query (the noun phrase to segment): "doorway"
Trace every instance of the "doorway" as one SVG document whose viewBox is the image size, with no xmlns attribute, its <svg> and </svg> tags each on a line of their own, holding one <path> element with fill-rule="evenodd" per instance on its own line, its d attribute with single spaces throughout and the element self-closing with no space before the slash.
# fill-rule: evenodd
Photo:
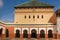
<svg viewBox="0 0 60 40">
<path fill-rule="evenodd" d="M 42 30 L 40 32 L 40 38 L 45 38 L 45 32 L 46 31 Z"/>
<path fill-rule="evenodd" d="M 31 38 L 37 38 L 37 32 L 34 28 L 31 32 Z"/>
<path fill-rule="evenodd" d="M 20 38 L 20 32 L 17 28 L 16 33 L 16 38 Z"/>
<path fill-rule="evenodd" d="M 48 33 L 48 38 L 53 38 L 53 35 L 52 30 L 49 30 Z"/>
<path fill-rule="evenodd" d="M 23 32 L 23 38 L 28 38 L 28 32 L 29 31 L 25 30 Z"/>
</svg>

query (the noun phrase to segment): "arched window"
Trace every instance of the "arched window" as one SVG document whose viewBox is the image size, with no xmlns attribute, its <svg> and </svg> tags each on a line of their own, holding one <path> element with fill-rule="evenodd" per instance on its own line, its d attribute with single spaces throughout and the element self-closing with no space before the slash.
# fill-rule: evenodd
<svg viewBox="0 0 60 40">
<path fill-rule="evenodd" d="M 23 17 L 26 19 L 26 16 Z"/>
<path fill-rule="evenodd" d="M 33 16 L 33 20 L 35 18 L 34 14 Z"/>
<path fill-rule="evenodd" d="M 30 14 L 29 16 L 29 20 L 31 18 Z"/>
<path fill-rule="evenodd" d="M 48 33 L 48 38 L 53 38 L 53 35 L 52 30 L 49 30 Z"/>
<path fill-rule="evenodd" d="M 40 38 L 45 38 L 45 32 L 46 31 L 42 30 L 40 32 Z"/>
<path fill-rule="evenodd" d="M 16 33 L 16 38 L 20 38 L 20 32 L 17 28 Z"/>
<path fill-rule="evenodd" d="M 34 28 L 31 32 L 31 38 L 37 38 L 37 32 Z"/>
<path fill-rule="evenodd" d="M 39 20 L 39 15 L 37 17 Z"/>
<path fill-rule="evenodd" d="M 6 37 L 9 37 L 9 31 L 10 30 L 6 29 Z"/>
<path fill-rule="evenodd" d="M 43 20 L 43 16 L 42 14 L 42 18 Z"/>
<path fill-rule="evenodd" d="M 28 32 L 29 31 L 25 30 L 23 32 L 23 38 L 28 38 Z"/>
</svg>

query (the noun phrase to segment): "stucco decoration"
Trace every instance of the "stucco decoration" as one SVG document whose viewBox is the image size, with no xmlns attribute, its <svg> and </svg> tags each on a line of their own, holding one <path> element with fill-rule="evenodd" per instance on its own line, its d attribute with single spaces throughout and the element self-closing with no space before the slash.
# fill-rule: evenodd
<svg viewBox="0 0 60 40">
<path fill-rule="evenodd" d="M 22 33 L 23 35 L 23 31 L 26 30 L 27 30 L 29 34 L 29 29 L 27 28 L 22 28 Z"/>
<path fill-rule="evenodd" d="M 46 28 L 39 28 L 39 33 L 40 35 L 40 31 L 43 30 L 45 31 L 45 35 L 46 33 Z"/>
<path fill-rule="evenodd" d="M 47 28 L 47 33 L 48 35 L 48 31 L 51 30 L 52 30 L 52 33 L 54 33 L 54 29 L 52 28 Z"/>
<path fill-rule="evenodd" d="M 21 28 L 14 28 L 14 33 L 16 33 L 16 30 L 19 30 L 21 35 Z"/>
<path fill-rule="evenodd" d="M 30 33 L 31 35 L 31 31 L 34 29 L 37 31 L 37 35 L 38 33 L 38 28 L 34 28 L 30 28 Z"/>
</svg>

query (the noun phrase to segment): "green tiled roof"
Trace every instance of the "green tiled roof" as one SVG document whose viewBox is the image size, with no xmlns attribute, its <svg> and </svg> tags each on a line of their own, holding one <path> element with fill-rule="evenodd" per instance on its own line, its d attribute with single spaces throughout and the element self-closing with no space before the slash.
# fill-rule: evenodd
<svg viewBox="0 0 60 40">
<path fill-rule="evenodd" d="M 27 2 L 20 4 L 19 4 L 14 7 L 54 7 L 51 5 L 46 3 L 35 1 L 29 1 L 31 2 Z"/>
</svg>

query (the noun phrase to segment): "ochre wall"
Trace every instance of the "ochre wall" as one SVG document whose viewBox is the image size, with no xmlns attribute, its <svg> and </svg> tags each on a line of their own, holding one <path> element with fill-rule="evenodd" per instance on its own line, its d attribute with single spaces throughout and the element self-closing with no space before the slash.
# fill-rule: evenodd
<svg viewBox="0 0 60 40">
<path fill-rule="evenodd" d="M 32 8 L 26 9 L 21 9 L 17 8 L 19 9 L 15 9 L 15 14 L 14 23 L 17 24 L 45 24 L 49 23 L 49 21 L 54 14 L 53 8 L 42 8 L 38 9 L 40 8 L 36 8 L 30 9 Z M 27 18 L 26 19 L 24 18 L 25 14 Z M 29 16 L 30 14 L 31 18 L 29 20 Z M 35 19 L 33 19 L 33 14 L 35 17 Z M 37 17 L 39 14 L 39 20 Z M 42 20 L 42 16 L 43 14 L 43 18 Z M 50 23 L 52 23 L 51 21 Z M 55 17 L 55 19 L 56 19 L 56 18 Z"/>
</svg>

